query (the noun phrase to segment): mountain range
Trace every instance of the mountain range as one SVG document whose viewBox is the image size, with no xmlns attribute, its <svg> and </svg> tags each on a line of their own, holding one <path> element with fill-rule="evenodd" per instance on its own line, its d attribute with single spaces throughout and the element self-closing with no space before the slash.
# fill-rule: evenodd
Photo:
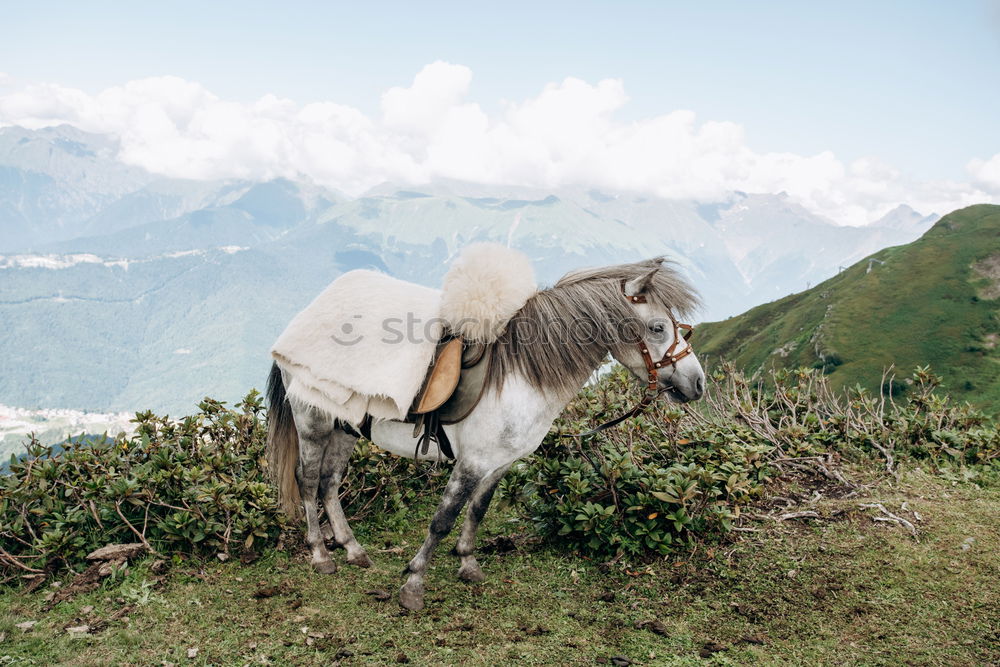
<svg viewBox="0 0 1000 667">
<path fill-rule="evenodd" d="M 1000 314 L 1000 205 L 976 205 L 946 215 L 917 241 L 877 252 L 813 288 L 752 309 L 741 315 L 699 327 L 698 352 L 711 363 L 722 358 L 752 372 L 774 368 L 813 367 L 823 369 L 836 389 L 859 384 L 876 393 L 883 384 L 882 370 L 892 366 L 898 382 L 884 388 L 905 392 L 905 380 L 917 366 L 930 366 L 953 396 L 996 413 L 1000 406 Z"/>
<path fill-rule="evenodd" d="M 268 365 L 267 348 L 291 317 L 342 271 L 369 266 L 425 285 L 438 286 L 449 259 L 465 244 L 485 239 L 521 248 L 534 260 L 540 282 L 550 284 L 569 269 L 636 260 L 662 254 L 674 260 L 700 290 L 706 304 L 700 319 L 720 319 L 822 281 L 842 267 L 885 247 L 913 241 L 937 219 L 902 206 L 868 227 L 843 227 L 816 216 L 781 194 L 732 193 L 717 202 L 660 199 L 636 193 L 577 188 L 541 190 L 446 181 L 419 186 L 384 184 L 355 198 L 301 179 L 202 181 L 163 178 L 119 161 L 114 139 L 63 126 L 32 130 L 16 127 L 0 128 L 0 403 L 24 407 L 114 411 L 144 409 L 187 412 L 206 394 L 231 401 L 262 382 Z"/>
</svg>

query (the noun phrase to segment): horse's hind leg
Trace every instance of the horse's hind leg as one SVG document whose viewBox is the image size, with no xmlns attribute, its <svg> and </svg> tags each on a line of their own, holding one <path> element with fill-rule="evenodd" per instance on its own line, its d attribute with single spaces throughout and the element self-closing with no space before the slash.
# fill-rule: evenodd
<svg viewBox="0 0 1000 667">
<path fill-rule="evenodd" d="M 335 540 L 347 550 L 347 563 L 362 567 L 370 567 L 372 563 L 365 551 L 357 541 L 344 514 L 339 498 L 340 487 L 344 477 L 350 457 L 358 438 L 338 428 L 334 430 L 332 438 L 327 448 L 323 464 L 323 500 Z"/>
<path fill-rule="evenodd" d="M 415 556 L 409 563 L 407 568 L 408 578 L 400 590 L 400 603 L 404 608 L 416 611 L 423 608 L 424 584 L 424 574 L 436 546 L 450 531 L 460 511 L 479 484 L 483 476 L 463 466 L 460 461 L 453 470 L 442 499 L 433 517 L 425 540 Z"/>
<path fill-rule="evenodd" d="M 460 579 L 470 582 L 477 582 L 484 581 L 485 577 L 474 555 L 475 539 L 480 524 L 487 510 L 500 481 L 510 467 L 508 463 L 482 479 L 473 494 L 455 550 L 456 554 L 461 557 L 461 564 L 458 573 Z"/>
<path fill-rule="evenodd" d="M 334 421 L 328 416 L 313 409 L 305 409 L 295 412 L 295 421 L 299 437 L 299 455 L 296 476 L 304 507 L 307 524 L 306 540 L 312 552 L 311 564 L 314 570 L 323 574 L 333 574 L 337 569 L 326 548 L 318 519 L 318 495 L 325 451 L 334 431 Z"/>
</svg>

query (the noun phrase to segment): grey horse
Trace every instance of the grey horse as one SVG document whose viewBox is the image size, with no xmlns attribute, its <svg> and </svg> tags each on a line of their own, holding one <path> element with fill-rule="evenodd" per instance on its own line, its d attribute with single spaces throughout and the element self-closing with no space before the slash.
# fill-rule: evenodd
<svg viewBox="0 0 1000 667">
<path fill-rule="evenodd" d="M 499 482 L 513 462 L 536 451 L 558 414 L 610 355 L 656 391 L 679 403 L 700 399 L 706 385 L 703 369 L 680 332 L 675 314 L 689 314 L 699 303 L 694 291 L 672 266 L 659 259 L 569 273 L 552 287 L 536 292 L 510 322 L 494 346 L 494 357 L 483 398 L 465 420 L 445 428 L 455 454 L 454 467 L 423 544 L 409 563 L 398 601 L 405 609 L 418 610 L 424 607 L 424 577 L 435 547 L 448 535 L 464 505 L 469 505 L 455 551 L 461 560 L 457 576 L 466 581 L 481 581 L 485 577 L 474 555 L 475 535 Z M 317 507 L 322 501 L 330 521 L 333 538 L 346 549 L 348 563 L 367 568 L 372 561 L 354 536 L 339 501 L 339 490 L 358 436 L 357 431 L 320 410 L 288 400 L 284 389 L 294 377 L 294 370 L 274 365 L 269 384 L 269 460 L 284 508 L 292 517 L 304 510 L 313 569 L 323 574 L 337 571 L 324 542 Z M 416 450 L 412 424 L 382 419 L 373 423 L 371 438 L 376 445 L 396 455 L 414 458 Z"/>
</svg>

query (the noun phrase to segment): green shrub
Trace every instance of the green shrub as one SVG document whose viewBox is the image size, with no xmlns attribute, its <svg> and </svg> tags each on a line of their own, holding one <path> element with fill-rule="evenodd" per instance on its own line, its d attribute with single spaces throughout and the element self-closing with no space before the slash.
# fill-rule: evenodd
<svg viewBox="0 0 1000 667">
<path fill-rule="evenodd" d="M 200 413 L 175 421 L 146 412 L 136 414 L 134 434 L 110 440 L 67 442 L 60 446 L 42 447 L 35 441 L 28 444 L 28 457 L 10 460 L 10 474 L 0 476 L 0 574 L 9 579 L 29 571 L 51 571 L 80 564 L 87 553 L 106 544 L 145 541 L 161 555 L 211 556 L 217 553 L 237 553 L 273 545 L 286 524 L 277 507 L 274 490 L 265 466 L 266 424 L 259 394 L 254 391 L 232 410 L 209 398 L 199 404 Z M 417 468 L 411 461 L 398 459 L 361 440 L 356 448 L 341 498 L 349 518 L 378 517 L 384 524 L 404 521 L 407 506 L 428 487 L 440 486 L 443 472 L 435 468 Z"/>
<path fill-rule="evenodd" d="M 31 441 L 26 459 L 10 461 L 10 474 L 0 478 L 0 565 L 7 574 L 23 566 L 46 571 L 79 563 L 91 550 L 111 543 L 144 541 L 159 553 L 205 554 L 235 551 L 273 542 L 282 527 L 271 486 L 261 466 L 266 429 L 259 397 L 255 391 L 232 411 L 210 398 L 200 404 L 201 413 L 175 421 L 146 412 L 135 415 L 135 434 L 105 441 L 65 443 L 60 453 Z"/>
<path fill-rule="evenodd" d="M 787 465 L 799 469 L 808 460 L 830 467 L 837 458 L 863 463 L 877 461 L 891 472 L 902 458 L 943 469 L 965 466 L 1000 477 L 1000 430 L 981 413 L 938 393 L 938 379 L 924 367 L 907 380 L 904 398 L 897 400 L 891 391 L 876 395 L 859 388 L 835 395 L 820 370 L 775 371 L 766 383 L 724 366 L 714 373 L 706 401 L 681 407 L 658 400 L 645 414 L 587 439 L 559 438 L 558 433 L 581 432 L 633 406 L 639 397 L 634 380 L 621 370 L 584 389 L 570 404 L 534 457 L 514 465 L 501 484 L 501 498 L 519 508 L 541 535 L 601 557 L 656 555 L 724 535 L 749 505 L 765 494 L 768 481 Z M 263 461 L 267 427 L 258 393 L 253 392 L 233 409 L 206 398 L 197 414 L 176 421 L 147 412 L 136 414 L 134 434 L 110 440 L 68 442 L 48 448 L 31 442 L 27 459 L 10 461 L 10 475 L 0 476 L 0 580 L 12 580 L 29 571 L 49 572 L 79 564 L 90 550 L 112 543 L 144 541 L 162 555 L 207 556 L 272 546 L 285 526 Z M 398 528 L 408 523 L 410 507 L 422 496 L 436 501 L 448 470 L 394 457 L 361 440 L 356 447 L 341 498 L 348 516 L 382 528 Z M 892 387 L 896 381 L 888 376 L 882 386 Z"/>
<path fill-rule="evenodd" d="M 516 498 L 542 535 L 554 537 L 584 551 L 606 557 L 620 554 L 667 553 L 675 546 L 728 531 L 743 505 L 759 494 L 768 473 L 760 447 L 727 441 L 716 446 L 698 446 L 682 448 L 676 457 L 658 443 L 643 441 L 629 451 L 608 440 L 589 448 L 589 452 L 548 444 L 548 455 L 518 464 L 503 482 L 505 497 Z"/>
<path fill-rule="evenodd" d="M 771 470 L 765 457 L 772 449 L 736 431 L 725 433 L 694 427 L 681 434 L 679 427 L 685 412 L 662 404 L 614 429 L 582 439 L 558 437 L 558 432 L 581 432 L 629 408 L 638 398 L 630 377 L 618 371 L 594 386 L 586 387 L 570 405 L 533 458 L 516 464 L 501 484 L 502 497 L 522 510 L 539 534 L 601 557 L 647 554 L 668 554 L 673 548 L 727 532 L 743 507 L 760 495 Z"/>
<path fill-rule="evenodd" d="M 640 417 L 586 439 L 558 438 L 558 433 L 582 432 L 626 410 L 640 399 L 633 379 L 621 370 L 584 389 L 567 409 L 534 457 L 514 465 L 501 486 L 503 499 L 519 508 L 542 536 L 600 557 L 666 554 L 677 547 L 724 535 L 746 506 L 764 494 L 768 480 L 787 466 L 797 470 L 812 463 L 817 471 L 843 482 L 831 468 L 835 460 L 876 461 L 891 472 L 903 457 L 941 466 L 970 465 L 997 470 L 1000 466 L 1000 430 L 981 413 L 937 393 L 938 379 L 926 368 L 917 369 L 909 381 L 906 399 L 897 403 L 890 393 L 874 396 L 859 387 L 842 395 L 833 393 L 821 369 L 776 370 L 766 383 L 724 366 L 713 374 L 707 400 L 682 407 L 659 401 Z"/>
<path fill-rule="evenodd" d="M 425 498 L 437 503 L 452 467 L 398 457 L 378 448 L 362 437 L 358 442 L 350 462 L 350 467 L 341 489 L 341 502 L 349 519 L 353 521 L 364 521 L 363 525 L 354 525 L 354 531 L 363 535 L 364 531 L 389 529 L 400 530 L 408 526 L 413 517 L 413 506 Z"/>
<path fill-rule="evenodd" d="M 1000 467 L 1000 428 L 982 412 L 965 403 L 958 403 L 949 396 L 938 393 L 940 379 L 927 367 L 916 369 L 912 377 L 913 385 L 904 406 L 891 412 L 884 421 L 887 438 L 894 438 L 905 455 L 920 460 L 927 460 L 936 465 L 956 463 Z M 868 396 L 858 389 L 855 394 L 864 397 Z"/>
</svg>

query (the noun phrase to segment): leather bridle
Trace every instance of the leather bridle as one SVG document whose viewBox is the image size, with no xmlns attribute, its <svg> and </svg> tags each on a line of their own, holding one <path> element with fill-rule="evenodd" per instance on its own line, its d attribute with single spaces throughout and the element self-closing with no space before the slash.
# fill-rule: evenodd
<svg viewBox="0 0 1000 667">
<path fill-rule="evenodd" d="M 676 371 L 676 363 L 693 352 L 690 343 L 679 352 L 676 351 L 682 339 L 687 343 L 695 328 L 691 325 L 678 322 L 672 315 L 669 316 L 674 329 L 674 339 L 662 358 L 657 361 L 652 360 L 646 343 L 642 340 L 637 343 L 648 373 L 647 393 L 658 394 L 658 371 L 668 365 L 673 366 Z M 622 279 L 621 286 L 622 293 L 629 302 L 633 304 L 647 303 L 646 295 L 630 295 L 625 292 L 626 281 Z M 680 331 L 686 330 L 682 337 Z"/>
<path fill-rule="evenodd" d="M 672 342 L 661 359 L 654 361 L 650 355 L 648 346 L 644 340 L 640 339 L 637 345 L 646 367 L 648 375 L 648 382 L 646 390 L 640 402 L 627 412 L 592 429 L 582 433 L 560 434 L 559 437 L 583 437 L 592 435 L 617 425 L 623 421 L 643 412 L 664 390 L 659 389 L 658 371 L 668 365 L 673 366 L 676 371 L 676 363 L 694 351 L 690 343 L 678 352 L 677 348 L 682 338 L 687 343 L 694 331 L 694 327 L 688 324 L 680 323 L 670 314 L 669 316 L 674 328 L 674 337 Z M 645 295 L 630 295 L 625 292 L 626 280 L 621 281 L 621 290 L 623 295 L 631 304 L 639 304 L 648 302 Z M 685 331 L 682 337 L 681 330 Z"/>
</svg>

